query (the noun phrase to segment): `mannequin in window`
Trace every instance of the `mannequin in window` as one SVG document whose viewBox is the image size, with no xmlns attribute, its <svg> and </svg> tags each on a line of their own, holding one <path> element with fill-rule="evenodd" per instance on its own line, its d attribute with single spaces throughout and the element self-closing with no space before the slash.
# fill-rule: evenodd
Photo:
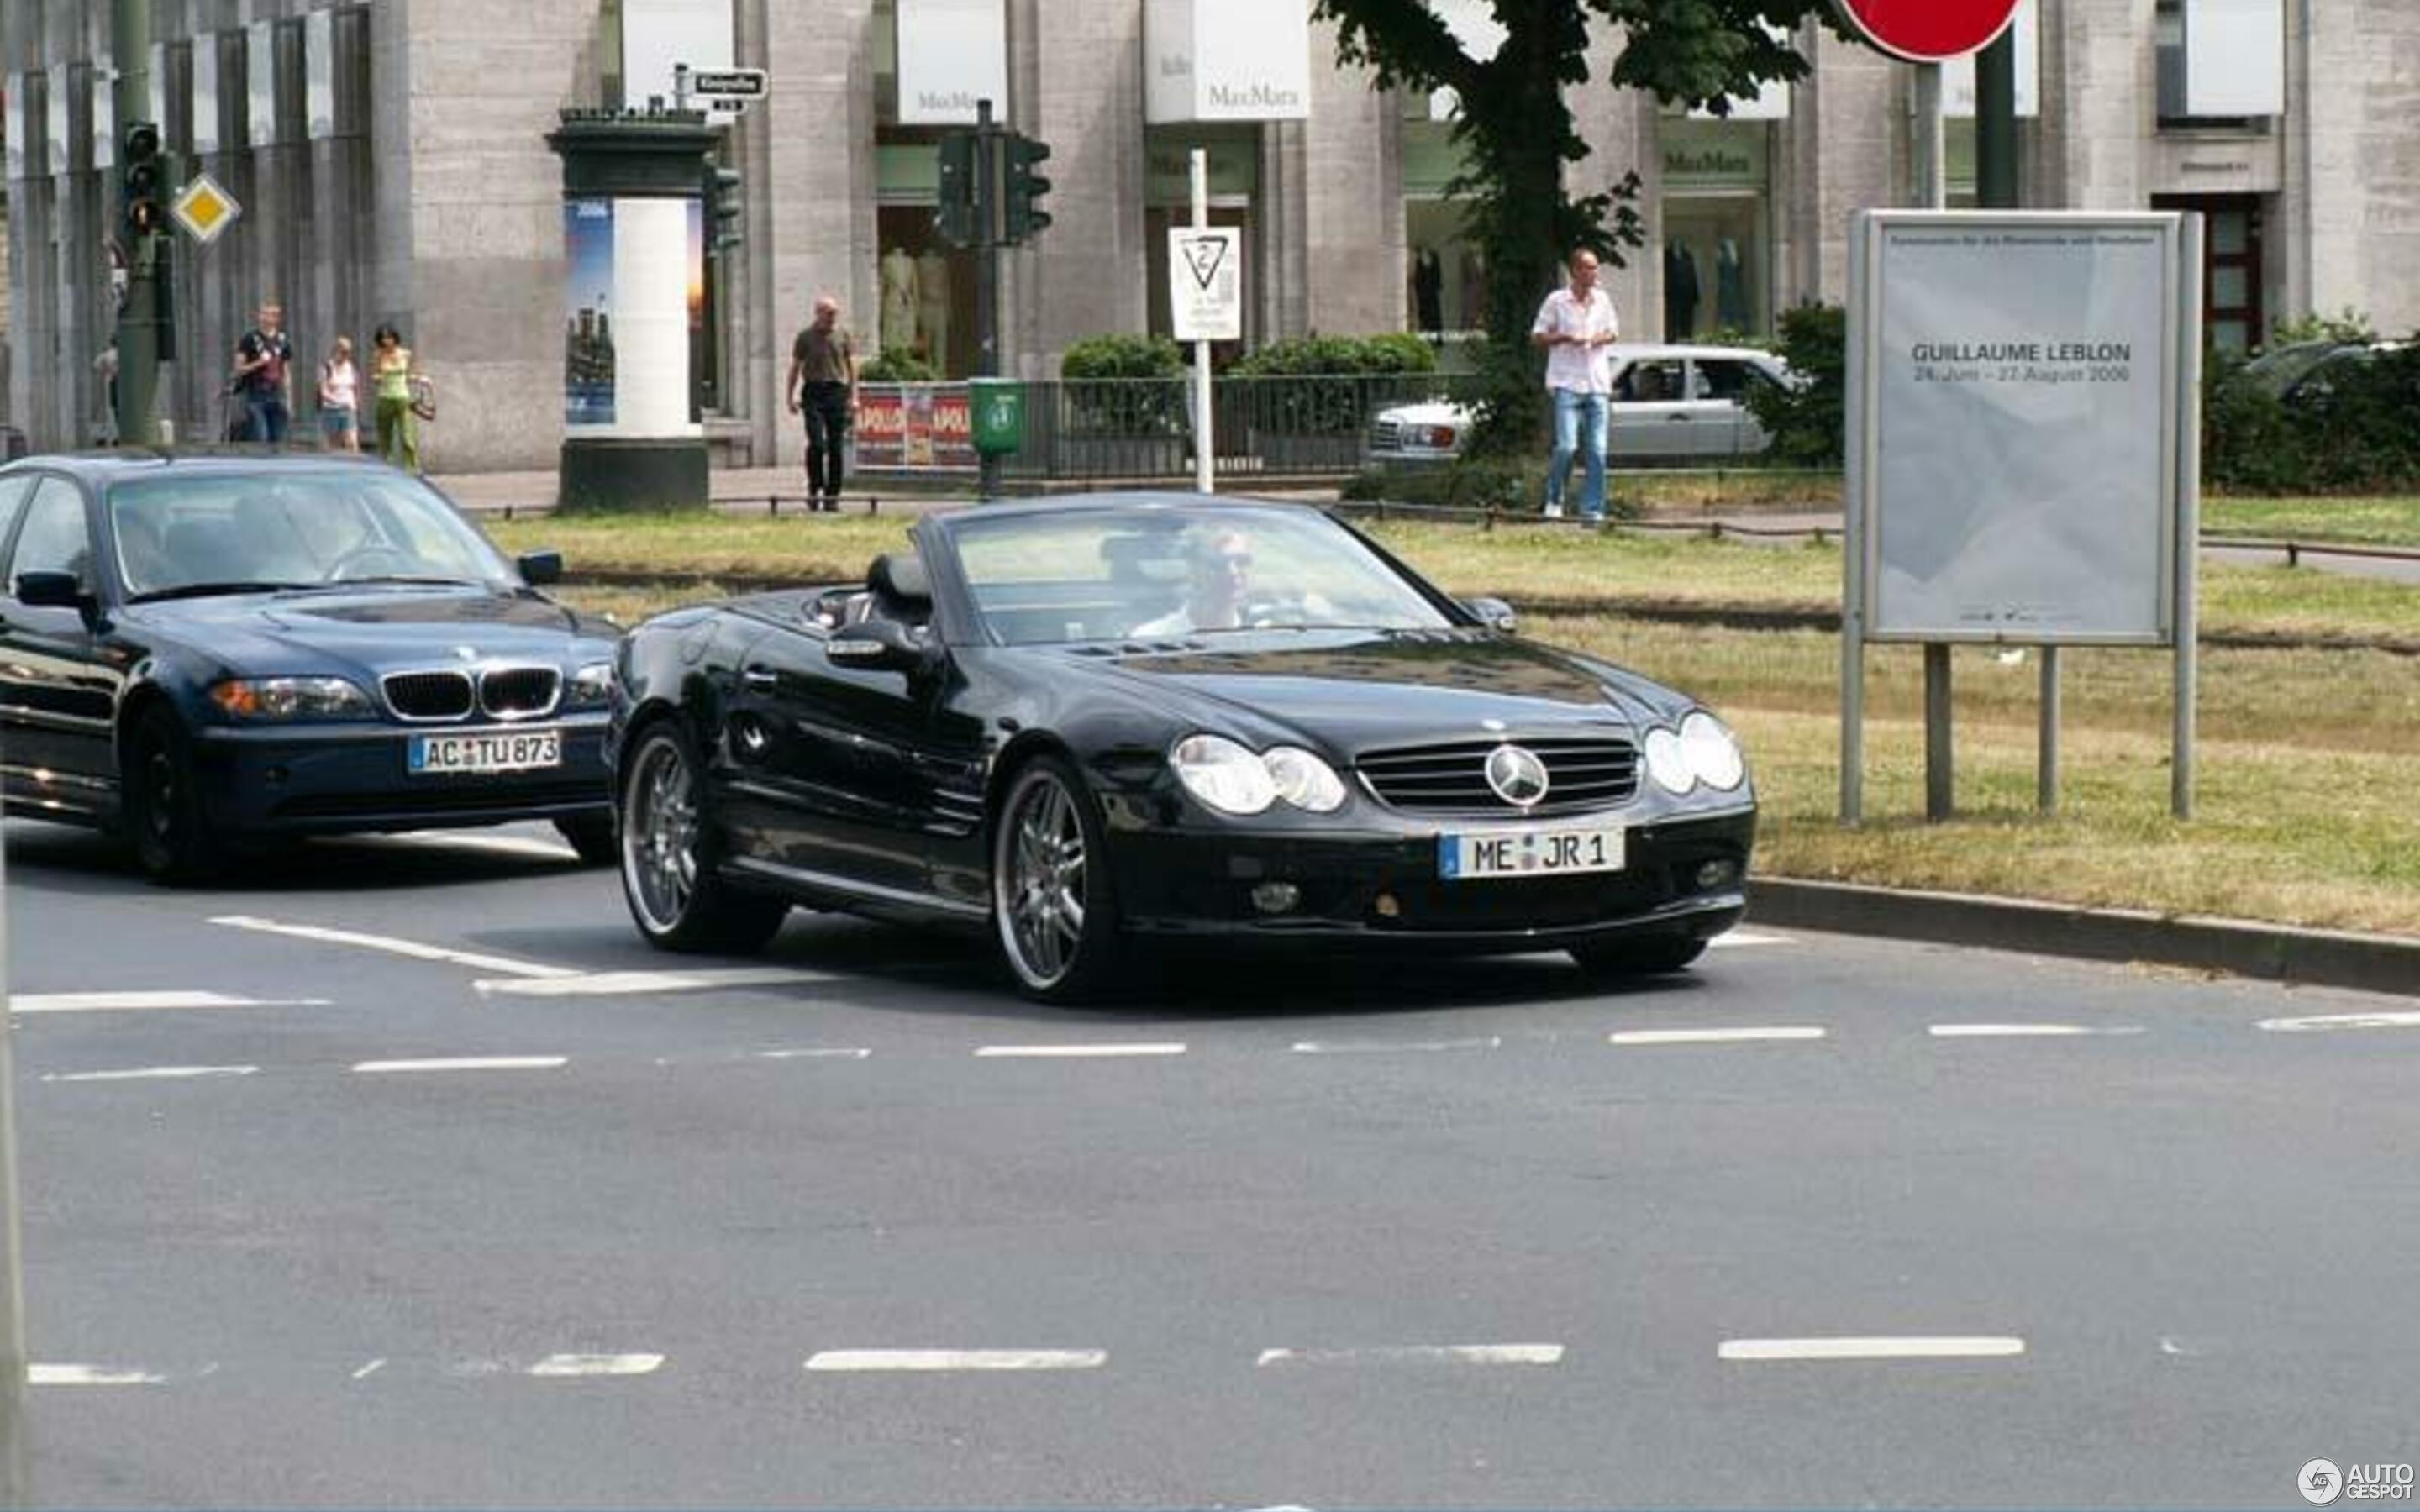
<svg viewBox="0 0 2420 1512">
<path fill-rule="evenodd" d="M 1752 323 L 1744 262 L 1739 245 L 1735 239 L 1726 236 L 1718 239 L 1715 254 L 1716 317 L 1718 325 L 1729 330 L 1744 332 L 1750 330 Z"/>
<path fill-rule="evenodd" d="M 879 316 L 879 346 L 885 349 L 896 347 L 913 348 L 916 345 L 919 301 L 919 271 L 916 259 L 902 247 L 894 246 L 884 254 L 879 264 L 880 301 Z"/>
<path fill-rule="evenodd" d="M 1458 260 L 1458 279 L 1461 300 L 1459 322 L 1461 328 L 1468 332 L 1486 328 L 1489 303 L 1486 269 L 1483 255 L 1474 246 L 1465 246 Z"/>
<path fill-rule="evenodd" d="M 947 373 L 950 356 L 951 298 L 953 286 L 948 257 L 938 249 L 929 249 L 917 259 L 919 328 L 924 356 L 939 372 Z"/>
<path fill-rule="evenodd" d="M 1439 333 L 1445 329 L 1442 306 L 1443 272 L 1441 258 L 1434 249 L 1422 248 L 1416 253 L 1412 271 L 1415 329 L 1423 333 Z"/>
<path fill-rule="evenodd" d="M 1670 341 L 1683 341 L 1694 335 L 1700 291 L 1699 269 L 1693 253 L 1685 239 L 1668 240 L 1665 255 L 1665 280 L 1664 301 L 1666 338 Z"/>
</svg>

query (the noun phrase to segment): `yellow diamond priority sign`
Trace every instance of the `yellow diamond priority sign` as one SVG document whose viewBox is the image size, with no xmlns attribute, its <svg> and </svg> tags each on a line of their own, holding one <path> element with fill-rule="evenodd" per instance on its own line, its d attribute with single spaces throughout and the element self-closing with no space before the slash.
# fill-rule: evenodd
<svg viewBox="0 0 2420 1512">
<path fill-rule="evenodd" d="M 242 215 L 240 204 L 207 173 L 199 173 L 170 202 L 171 218 L 201 245 L 210 244 Z"/>
</svg>

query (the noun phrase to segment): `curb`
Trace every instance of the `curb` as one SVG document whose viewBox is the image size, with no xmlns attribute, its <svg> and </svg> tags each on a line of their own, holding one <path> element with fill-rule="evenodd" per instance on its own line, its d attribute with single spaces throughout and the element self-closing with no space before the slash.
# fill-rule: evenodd
<svg viewBox="0 0 2420 1512">
<path fill-rule="evenodd" d="M 1750 880 L 1747 919 L 1755 924 L 2119 963 L 2147 963 L 2288 983 L 2420 996 L 2420 940 L 2010 899 L 1768 877 Z"/>
</svg>

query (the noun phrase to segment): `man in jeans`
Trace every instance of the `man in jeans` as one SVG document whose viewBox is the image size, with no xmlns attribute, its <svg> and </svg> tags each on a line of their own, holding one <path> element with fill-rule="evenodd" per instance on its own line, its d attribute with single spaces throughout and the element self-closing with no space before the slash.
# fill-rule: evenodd
<svg viewBox="0 0 2420 1512">
<path fill-rule="evenodd" d="M 257 326 L 243 336 L 238 347 L 230 385 L 245 405 L 247 440 L 283 445 L 288 434 L 290 411 L 288 370 L 292 355 L 291 344 L 282 330 L 283 308 L 273 301 L 260 305 Z"/>
<path fill-rule="evenodd" d="M 807 439 L 806 461 L 811 506 L 837 512 L 843 482 L 844 450 L 853 413 L 858 367 L 850 335 L 838 325 L 839 305 L 835 297 L 826 293 L 815 300 L 813 323 L 798 332 L 785 388 L 791 413 L 804 413 Z"/>
<path fill-rule="evenodd" d="M 1574 251 L 1569 261 L 1569 287 L 1549 293 L 1533 325 L 1532 343 L 1547 352 L 1546 381 L 1554 408 L 1555 443 L 1544 485 L 1544 515 L 1561 517 L 1564 480 L 1576 452 L 1584 457 L 1586 471 L 1580 516 L 1589 522 L 1603 521 L 1606 508 L 1606 447 L 1613 362 L 1610 347 L 1619 338 L 1619 318 L 1610 296 L 1597 285 L 1599 261 L 1595 254 L 1584 248 Z"/>
</svg>

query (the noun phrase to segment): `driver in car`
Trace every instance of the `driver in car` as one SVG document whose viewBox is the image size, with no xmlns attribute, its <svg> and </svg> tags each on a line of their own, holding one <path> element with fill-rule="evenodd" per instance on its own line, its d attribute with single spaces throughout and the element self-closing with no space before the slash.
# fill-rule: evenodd
<svg viewBox="0 0 2420 1512">
<path fill-rule="evenodd" d="M 1238 628 L 1246 623 L 1243 609 L 1252 565 L 1251 543 L 1241 532 L 1222 529 L 1198 542 L 1190 555 L 1190 587 L 1187 599 L 1177 609 L 1135 626 L 1131 634 L 1143 637 L 1183 635 L 1197 631 Z"/>
</svg>

